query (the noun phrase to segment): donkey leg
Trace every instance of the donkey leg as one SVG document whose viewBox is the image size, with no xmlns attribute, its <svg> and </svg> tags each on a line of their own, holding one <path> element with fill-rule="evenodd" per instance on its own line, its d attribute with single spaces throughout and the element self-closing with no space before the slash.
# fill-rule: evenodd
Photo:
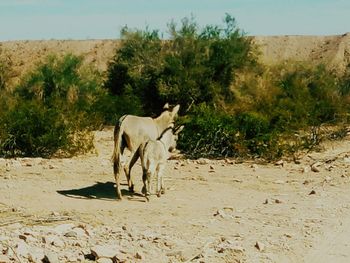
<svg viewBox="0 0 350 263">
<path fill-rule="evenodd" d="M 160 190 L 161 194 L 165 194 L 165 189 L 163 175 L 161 178 L 161 192 Z"/>
<path fill-rule="evenodd" d="M 147 170 L 143 170 L 142 178 L 143 184 L 143 186 L 141 191 L 146 197 L 147 191 L 147 174 L 148 174 Z"/>
<path fill-rule="evenodd" d="M 160 164 L 159 166 L 158 164 L 157 171 L 157 196 L 159 197 L 164 193 L 163 190 L 163 176 L 164 166 Z"/>
<path fill-rule="evenodd" d="M 122 200 L 122 196 L 120 188 L 120 175 L 121 171 L 120 167 L 115 163 L 117 162 L 114 162 L 113 169 L 114 169 L 114 173 L 116 185 L 116 191 L 117 199 Z"/>
<path fill-rule="evenodd" d="M 137 150 L 133 155 L 132 153 L 132 157 L 127 168 L 127 172 L 126 174 L 129 190 L 130 192 L 134 193 L 134 186 L 131 175 L 131 170 L 134 165 L 138 159 L 139 157 L 139 153 Z"/>
<path fill-rule="evenodd" d="M 149 170 L 146 175 L 146 181 L 145 179 L 146 184 L 145 186 L 146 190 L 145 195 L 147 201 L 149 201 L 149 197 L 151 193 L 151 173 Z"/>
</svg>

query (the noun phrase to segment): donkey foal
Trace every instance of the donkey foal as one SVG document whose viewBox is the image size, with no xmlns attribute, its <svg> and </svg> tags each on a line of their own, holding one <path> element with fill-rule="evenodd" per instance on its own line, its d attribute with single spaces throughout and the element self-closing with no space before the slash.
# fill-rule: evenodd
<svg viewBox="0 0 350 263">
<path fill-rule="evenodd" d="M 151 191 L 151 178 L 157 175 L 157 189 L 156 193 L 158 197 L 164 192 L 163 175 L 164 170 L 167 160 L 169 157 L 170 153 L 176 149 L 176 144 L 179 134 L 185 126 L 181 126 L 174 130 L 173 125 L 166 128 L 157 140 L 148 140 L 143 149 L 141 156 L 142 167 L 143 173 L 143 185 L 142 192 L 145 196 L 147 200 L 149 200 L 148 196 L 150 195 Z"/>
</svg>

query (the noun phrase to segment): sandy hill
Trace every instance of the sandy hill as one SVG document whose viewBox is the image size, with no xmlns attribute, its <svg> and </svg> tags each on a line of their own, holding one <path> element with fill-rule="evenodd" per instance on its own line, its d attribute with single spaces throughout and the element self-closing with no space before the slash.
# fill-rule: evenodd
<svg viewBox="0 0 350 263">
<path fill-rule="evenodd" d="M 335 70 L 340 73 L 342 73 L 350 63 L 350 33 L 347 34 L 330 36 L 272 36 L 266 37 L 262 36 L 258 36 L 254 38 L 256 44 L 258 44 L 262 53 L 262 61 L 267 64 L 276 64 L 288 60 L 303 61 L 315 63 L 322 63 Z"/>
<path fill-rule="evenodd" d="M 304 61 L 315 63 L 323 63 L 340 73 L 344 72 L 345 68 L 350 64 L 350 33 L 342 35 L 326 36 L 255 36 L 254 40 L 261 50 L 261 58 L 262 62 L 269 65 L 279 63 L 288 60 Z M 13 79 L 17 79 L 30 69 L 34 64 L 39 62 L 49 54 L 72 53 L 78 55 L 83 55 L 86 63 L 92 63 L 101 71 L 106 70 L 108 62 L 113 56 L 118 45 L 118 40 L 40 40 L 36 41 L 14 41 L 0 42 L 0 56 L 4 57 L 11 62 L 13 73 Z"/>
</svg>

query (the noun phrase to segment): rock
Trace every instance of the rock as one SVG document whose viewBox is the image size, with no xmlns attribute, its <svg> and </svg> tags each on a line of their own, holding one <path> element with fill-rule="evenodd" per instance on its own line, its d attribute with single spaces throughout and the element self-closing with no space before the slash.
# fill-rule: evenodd
<svg viewBox="0 0 350 263">
<path fill-rule="evenodd" d="M 70 251 L 66 251 L 63 255 L 63 258 L 67 259 L 64 261 L 66 262 L 78 262 L 78 258 L 77 254 L 74 253 Z M 60 258 L 62 258 L 62 255 L 60 255 Z"/>
<path fill-rule="evenodd" d="M 311 170 L 314 172 L 320 172 L 320 166 L 323 164 L 321 162 L 317 162 L 311 165 Z"/>
<path fill-rule="evenodd" d="M 336 166 L 331 164 L 329 165 L 325 165 L 325 169 L 328 171 L 332 171 Z"/>
<path fill-rule="evenodd" d="M 175 243 L 173 241 L 167 240 L 165 242 L 164 240 L 164 245 L 169 248 L 172 249 L 175 245 Z"/>
<path fill-rule="evenodd" d="M 328 183 L 333 179 L 331 177 L 327 176 L 325 176 L 327 177 L 323 180 Z"/>
<path fill-rule="evenodd" d="M 221 210 L 217 210 L 214 214 L 214 216 L 221 216 L 219 217 L 223 218 L 227 217 L 226 212 L 225 214 L 224 210 L 220 209 Z"/>
<path fill-rule="evenodd" d="M 197 164 L 204 165 L 209 164 L 209 160 L 205 158 L 200 158 L 197 160 Z"/>
<path fill-rule="evenodd" d="M 47 235 L 49 236 L 44 236 L 42 239 L 43 243 L 48 244 L 61 248 L 65 246 L 65 245 L 64 241 L 59 238 L 58 236 L 54 235 Z"/>
<path fill-rule="evenodd" d="M 19 236 L 19 240 L 20 239 L 24 241 L 28 240 L 27 239 L 27 236 L 25 235 L 20 234 Z"/>
<path fill-rule="evenodd" d="M 140 259 L 140 260 L 144 259 L 144 255 L 140 252 L 136 252 L 135 257 L 136 259 Z"/>
<path fill-rule="evenodd" d="M 282 166 L 283 168 L 284 164 L 284 161 L 282 160 L 280 160 L 274 163 L 276 164 L 274 165 L 278 166 Z"/>
<path fill-rule="evenodd" d="M 257 164 L 251 164 L 253 165 L 249 166 L 255 170 L 259 167 L 258 166 Z"/>
<path fill-rule="evenodd" d="M 295 165 L 296 164 L 301 164 L 301 160 L 296 158 L 294 160 Z"/>
<path fill-rule="evenodd" d="M 56 211 L 55 211 L 51 212 L 52 217 L 53 216 L 57 216 L 56 217 L 60 216 L 60 213 Z"/>
<path fill-rule="evenodd" d="M 60 262 L 58 257 L 56 253 L 49 251 L 47 252 L 46 252 L 44 256 L 43 263 L 58 263 Z"/>
<path fill-rule="evenodd" d="M 21 164 L 23 167 L 31 167 L 32 165 L 31 161 L 29 160 L 31 159 L 22 159 Z"/>
<path fill-rule="evenodd" d="M 312 169 L 311 170 L 314 172 L 320 172 L 320 171 L 319 167 L 314 166 L 310 168 Z"/>
<path fill-rule="evenodd" d="M 235 164 L 234 160 L 233 160 L 226 158 L 225 161 L 225 163 L 230 164 L 228 165 L 232 165 Z"/>
<path fill-rule="evenodd" d="M 71 238 L 77 238 L 78 235 L 77 232 L 73 231 L 69 231 L 63 235 L 66 237 Z"/>
<path fill-rule="evenodd" d="M 303 167 L 302 171 L 303 173 L 307 173 L 310 172 L 310 167 L 308 166 L 304 166 L 306 167 Z"/>
<path fill-rule="evenodd" d="M 122 253 L 118 253 L 118 255 L 113 258 L 113 262 L 123 263 L 124 262 L 130 262 L 128 261 L 128 257 L 127 255 Z"/>
<path fill-rule="evenodd" d="M 317 193 L 315 192 L 317 191 L 313 190 L 309 193 L 309 195 L 313 195 Z"/>
<path fill-rule="evenodd" d="M 257 241 L 255 245 L 255 246 L 258 250 L 262 252 L 263 251 L 265 250 L 265 246 L 262 242 L 258 241 Z"/>
<path fill-rule="evenodd" d="M 23 257 L 27 258 L 28 256 L 29 248 L 27 244 L 22 240 L 21 240 L 16 244 L 15 249 L 16 247 L 16 254 L 22 257 Z"/>
<path fill-rule="evenodd" d="M 92 237 L 94 234 L 94 232 L 92 228 L 86 225 L 82 224 L 78 226 L 73 229 L 73 230 L 77 232 L 77 233 L 80 238 L 80 230 L 78 229 L 82 229 L 85 235 L 90 236 L 88 237 Z"/>
<path fill-rule="evenodd" d="M 40 248 L 30 248 L 30 250 L 28 254 L 28 258 L 29 262 L 42 262 L 42 260 L 43 260 L 45 256 L 44 251 Z"/>
<path fill-rule="evenodd" d="M 268 198 L 267 200 L 266 198 L 263 204 L 268 204 L 269 202 Z"/>
<path fill-rule="evenodd" d="M 76 232 L 76 237 L 80 239 L 85 238 L 87 237 L 89 232 L 84 229 L 80 227 L 76 227 L 72 230 L 75 234 Z"/>
<path fill-rule="evenodd" d="M 306 180 L 302 183 L 305 185 L 310 184 L 312 182 L 310 180 Z"/>
<path fill-rule="evenodd" d="M 275 199 L 275 203 L 279 204 L 284 202 L 281 201 L 283 200 L 278 199 Z"/>
<path fill-rule="evenodd" d="M 239 179 L 234 178 L 233 181 L 234 182 L 238 183 L 242 183 L 243 181 Z"/>
<path fill-rule="evenodd" d="M 91 254 L 97 258 L 97 259 L 102 258 L 111 258 L 111 259 L 117 256 L 120 251 L 118 247 L 115 245 L 97 245 L 91 248 Z"/>
</svg>

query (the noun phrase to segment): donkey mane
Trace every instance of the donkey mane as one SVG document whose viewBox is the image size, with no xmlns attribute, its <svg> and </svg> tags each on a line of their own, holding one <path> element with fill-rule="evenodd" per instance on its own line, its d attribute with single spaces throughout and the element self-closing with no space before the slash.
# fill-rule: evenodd
<svg viewBox="0 0 350 263">
<path fill-rule="evenodd" d="M 165 134 L 170 130 L 173 130 L 173 127 L 170 126 L 166 128 L 160 135 L 157 139 L 158 140 L 160 140 L 164 135 Z"/>
</svg>

